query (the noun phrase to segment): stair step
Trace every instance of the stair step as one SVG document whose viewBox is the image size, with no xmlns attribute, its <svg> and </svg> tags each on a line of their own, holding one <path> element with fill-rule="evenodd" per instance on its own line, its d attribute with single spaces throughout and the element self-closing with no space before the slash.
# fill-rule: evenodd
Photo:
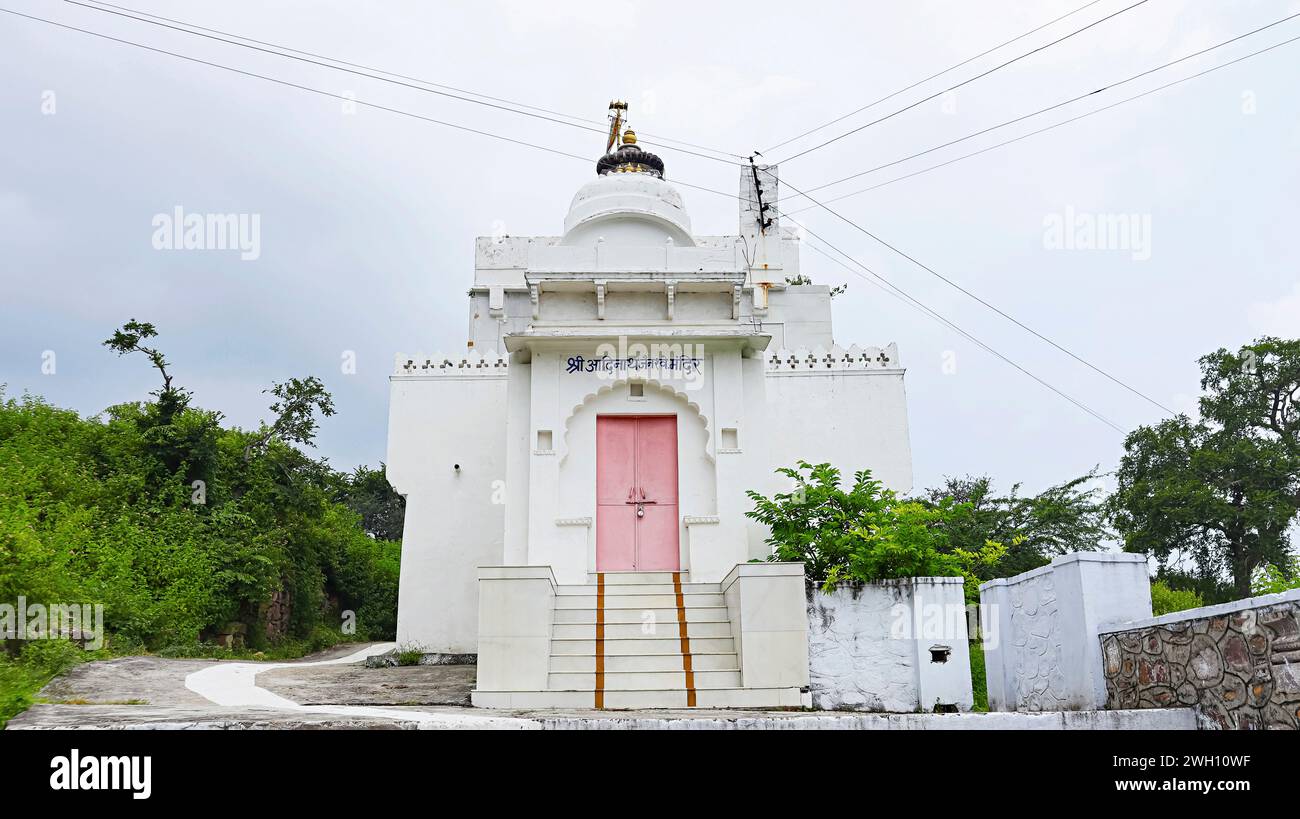
<svg viewBox="0 0 1300 819">
<path fill-rule="evenodd" d="M 604 638 L 640 639 L 668 637 L 679 637 L 679 623 L 675 619 L 666 621 L 622 623 L 607 623 L 604 627 Z M 555 623 L 552 629 L 552 638 L 582 638 L 595 640 L 596 636 L 596 626 L 592 624 L 570 623 Z M 688 637 L 718 638 L 731 636 L 731 626 L 729 622 L 700 622 L 688 624 Z"/>
<path fill-rule="evenodd" d="M 697 690 L 696 708 L 799 708 L 804 705 L 803 696 L 798 688 L 737 688 L 724 689 L 705 689 Z"/>
<path fill-rule="evenodd" d="M 617 638 L 604 640 L 604 653 L 607 658 L 622 655 L 632 655 L 680 652 L 680 637 L 662 637 Z M 595 656 L 595 640 L 593 636 L 585 638 L 553 638 L 551 642 L 551 656 L 564 655 Z M 698 638 L 691 636 L 690 643 L 692 653 L 735 653 L 731 636 L 721 638 Z"/>
<path fill-rule="evenodd" d="M 606 623 L 634 623 L 653 622 L 659 624 L 678 622 L 678 608 L 619 608 L 611 607 L 607 604 L 604 610 L 604 619 Z M 728 611 L 725 606 L 704 606 L 684 609 L 688 623 L 707 622 L 728 622 Z M 596 608 L 589 609 L 556 609 L 554 619 L 555 624 L 594 624 L 596 620 Z"/>
<path fill-rule="evenodd" d="M 606 598 L 652 594 L 676 594 L 676 585 L 669 583 L 619 584 L 614 585 L 606 584 L 605 592 Z M 559 586 L 555 589 L 557 596 L 594 596 L 598 588 L 595 584 L 585 585 Z M 696 583 L 683 583 L 680 590 L 685 594 L 721 594 L 720 584 Z"/>
<path fill-rule="evenodd" d="M 604 676 L 604 691 L 676 689 L 685 689 L 685 673 L 679 669 L 675 671 L 656 672 L 652 671 L 605 671 Z M 551 671 L 548 676 L 548 688 L 552 690 L 594 690 L 597 675 L 586 672 L 561 672 Z M 741 684 L 739 670 L 721 671 L 698 671 L 693 674 L 696 689 L 739 688 Z"/>
<path fill-rule="evenodd" d="M 659 594 L 637 594 L 619 595 L 613 598 L 607 595 L 605 601 L 607 605 L 615 603 L 621 608 L 671 608 L 677 605 L 676 595 L 670 592 Z M 566 608 L 595 609 L 597 597 L 593 588 L 588 595 L 558 595 L 555 599 L 556 609 Z M 683 604 L 690 608 L 706 606 L 725 606 L 725 597 L 720 593 L 691 593 L 683 595 Z"/>
<path fill-rule="evenodd" d="M 594 691 L 484 691 L 476 690 L 471 693 L 473 705 L 480 708 L 547 709 L 592 709 L 594 705 Z M 723 688 L 696 690 L 696 708 L 797 708 L 803 704 L 799 688 Z M 687 709 L 687 693 L 683 690 L 620 690 L 603 692 L 604 708 L 608 710 L 651 709 Z"/>
<path fill-rule="evenodd" d="M 649 654 L 609 655 L 604 657 L 604 667 L 607 672 L 644 671 L 665 672 L 682 672 L 684 659 L 680 653 L 658 653 Z M 738 659 L 734 653 L 691 654 L 692 668 L 696 671 L 738 671 Z M 553 654 L 550 659 L 550 672 L 576 672 L 595 673 L 595 657 L 590 655 Z"/>
<path fill-rule="evenodd" d="M 634 572 L 606 572 L 603 576 L 606 586 L 630 584 L 661 583 L 672 584 L 674 572 L 670 571 L 656 571 Z M 594 577 L 590 584 L 595 585 Z"/>
</svg>

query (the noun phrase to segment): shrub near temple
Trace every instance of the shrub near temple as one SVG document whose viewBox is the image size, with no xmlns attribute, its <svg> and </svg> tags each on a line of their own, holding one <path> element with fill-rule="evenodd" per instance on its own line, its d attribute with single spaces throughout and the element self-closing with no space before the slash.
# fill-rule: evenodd
<svg viewBox="0 0 1300 819">
<path fill-rule="evenodd" d="M 802 460 L 795 467 L 776 470 L 795 482 L 791 491 L 767 497 L 753 490 L 747 492 L 755 507 L 745 514 L 771 530 L 766 542 L 773 548 L 770 560 L 803 562 L 807 578 L 828 590 L 840 581 L 874 582 L 887 579 L 926 576 L 964 576 L 967 600 L 978 597 L 976 569 L 996 563 L 1007 553 L 1003 545 L 989 540 L 977 551 L 951 547 L 946 523 L 964 507 L 948 499 L 936 505 L 900 499 L 866 470 L 855 472 L 853 486 L 844 490 L 839 470 L 826 463 L 814 465 Z"/>
</svg>

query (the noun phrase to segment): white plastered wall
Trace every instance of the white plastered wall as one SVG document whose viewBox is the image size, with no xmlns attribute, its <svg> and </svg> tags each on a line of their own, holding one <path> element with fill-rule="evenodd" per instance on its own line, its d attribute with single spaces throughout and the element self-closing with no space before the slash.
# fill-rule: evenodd
<svg viewBox="0 0 1300 819">
<path fill-rule="evenodd" d="M 980 585 L 981 614 L 990 710 L 1085 710 L 1105 707 L 1106 694 L 1098 633 L 1103 627 L 1151 616 L 1151 602 L 1146 560 L 1142 555 L 1125 553 L 1081 552 L 1056 557 L 1051 564 L 1012 577 L 993 580 Z"/>
<path fill-rule="evenodd" d="M 425 651 L 439 653 L 474 653 L 477 649 L 477 612 L 478 566 L 500 564 L 502 557 L 505 506 L 501 492 L 506 474 L 505 454 L 506 378 L 476 375 L 467 377 L 394 377 L 390 384 L 389 445 L 386 462 L 388 479 L 407 502 L 399 587 L 398 643 L 420 645 Z"/>
</svg>

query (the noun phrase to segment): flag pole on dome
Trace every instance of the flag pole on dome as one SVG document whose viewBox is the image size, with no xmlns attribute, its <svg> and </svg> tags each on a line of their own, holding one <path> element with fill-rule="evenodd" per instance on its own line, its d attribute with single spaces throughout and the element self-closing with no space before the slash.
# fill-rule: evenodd
<svg viewBox="0 0 1300 819">
<path fill-rule="evenodd" d="M 628 103 L 624 101 L 611 101 L 609 105 L 611 125 L 607 141 L 606 154 L 613 150 L 620 137 L 628 108 Z"/>
</svg>

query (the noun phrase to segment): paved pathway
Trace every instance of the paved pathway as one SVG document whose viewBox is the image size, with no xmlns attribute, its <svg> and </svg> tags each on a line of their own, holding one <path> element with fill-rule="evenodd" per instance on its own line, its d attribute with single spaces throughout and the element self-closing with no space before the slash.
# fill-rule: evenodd
<svg viewBox="0 0 1300 819">
<path fill-rule="evenodd" d="M 473 676 L 458 666 L 422 666 L 369 669 L 360 666 L 365 657 L 388 650 L 392 643 L 332 648 L 323 659 L 270 663 L 131 657 L 82 664 L 42 689 L 45 700 L 9 722 L 8 730 L 61 728 L 266 729 L 321 728 L 410 729 L 761 729 L 954 730 L 1041 729 L 1195 729 L 1195 716 L 1187 709 L 1019 714 L 856 714 L 837 712 L 683 710 L 609 711 L 574 709 L 559 711 L 488 711 L 465 707 Z"/>
<path fill-rule="evenodd" d="M 376 718 L 418 723 L 420 728 L 492 728 L 537 729 L 543 727 L 537 721 L 506 717 L 483 716 L 378 707 L 335 705 L 302 705 L 258 686 L 256 680 L 258 674 L 286 667 L 300 668 L 361 663 L 369 656 L 383 653 L 395 647 L 392 642 L 370 646 L 352 654 L 332 659 L 302 663 L 225 663 L 208 667 L 185 676 L 185 687 L 216 705 L 243 708 L 270 708 L 308 714 L 355 718 Z"/>
</svg>

